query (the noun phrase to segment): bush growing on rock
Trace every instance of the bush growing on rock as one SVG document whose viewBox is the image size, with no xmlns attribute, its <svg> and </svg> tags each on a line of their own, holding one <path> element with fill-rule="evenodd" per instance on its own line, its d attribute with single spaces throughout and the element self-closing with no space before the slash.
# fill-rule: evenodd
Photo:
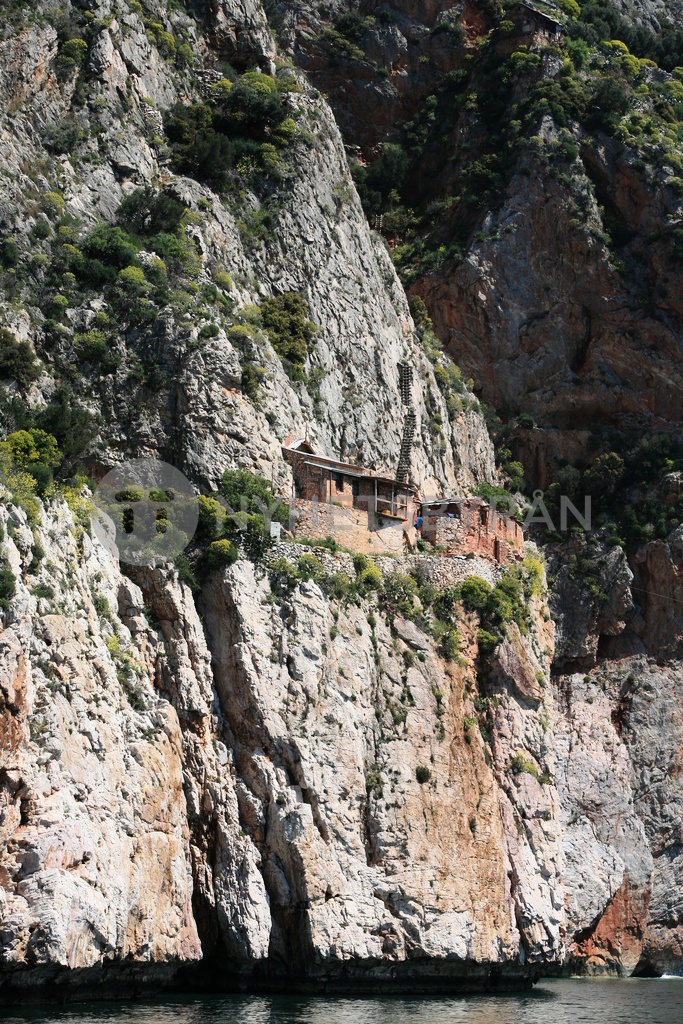
<svg viewBox="0 0 683 1024">
<path fill-rule="evenodd" d="M 361 553 L 356 553 L 353 557 L 353 564 L 357 575 L 359 575 L 370 563 L 369 557 Z"/>
<path fill-rule="evenodd" d="M 100 224 L 83 240 L 82 251 L 87 257 L 120 270 L 129 266 L 135 261 L 138 249 L 133 239 L 119 227 L 106 224 Z"/>
<path fill-rule="evenodd" d="M 418 589 L 417 584 L 413 577 L 399 572 L 393 572 L 387 575 L 382 588 L 381 597 L 383 603 L 391 610 L 398 611 L 409 616 L 414 612 L 414 600 L 417 595 Z"/>
<path fill-rule="evenodd" d="M 460 653 L 460 635 L 457 629 L 451 628 L 445 631 L 441 638 L 439 649 L 443 658 L 448 661 L 455 661 Z"/>
<path fill-rule="evenodd" d="M 258 398 L 261 385 L 266 375 L 266 371 L 252 362 L 247 360 L 242 367 L 241 384 L 242 389 L 252 402 L 256 402 Z"/>
<path fill-rule="evenodd" d="M 461 588 L 458 586 L 453 586 L 437 592 L 433 600 L 432 605 L 433 611 L 437 618 L 444 621 L 448 621 L 454 617 L 456 613 L 458 603 L 461 599 Z"/>
<path fill-rule="evenodd" d="M 20 430 L 10 433 L 5 441 L 0 443 L 0 450 L 9 455 L 16 466 L 23 469 L 36 464 L 40 464 L 50 467 L 58 466 L 62 457 L 55 437 L 43 430 L 36 428 L 31 428 L 27 430 Z"/>
<path fill-rule="evenodd" d="M 235 514 L 241 511 L 251 515 L 262 514 L 264 509 L 269 510 L 273 521 L 283 523 L 287 522 L 289 515 L 289 509 L 286 503 L 274 497 L 270 484 L 266 479 L 257 474 L 245 469 L 238 469 L 224 471 L 219 490 Z"/>
<path fill-rule="evenodd" d="M 9 605 L 16 592 L 16 583 L 14 575 L 8 561 L 4 556 L 0 556 L 0 610 L 5 611 L 9 610 Z"/>
<path fill-rule="evenodd" d="M 339 601 L 344 601 L 353 595 L 355 590 L 353 580 L 345 573 L 339 572 L 328 575 L 323 582 L 323 588 L 330 597 Z"/>
<path fill-rule="evenodd" d="M 40 376 L 40 367 L 36 360 L 32 350 L 27 342 L 19 342 L 11 332 L 5 328 L 0 328 L 0 378 L 16 381 L 20 387 L 25 388 Z"/>
<path fill-rule="evenodd" d="M 5 235 L 0 241 L 0 265 L 5 269 L 15 268 L 19 260 L 20 252 L 19 246 L 11 236 Z"/>
<path fill-rule="evenodd" d="M 209 546 L 205 555 L 206 563 L 206 567 L 210 570 L 220 569 L 232 564 L 237 560 L 238 554 L 237 547 L 229 540 L 224 538 L 212 542 Z"/>
<path fill-rule="evenodd" d="M 260 310 L 263 326 L 275 350 L 285 362 L 300 366 L 306 361 L 310 342 L 317 328 L 315 324 L 308 319 L 308 307 L 304 298 L 296 292 L 288 292 L 266 299 L 261 305 Z"/>
<path fill-rule="evenodd" d="M 287 144 L 292 137 L 291 118 L 283 101 L 284 94 L 298 87 L 292 77 L 273 78 L 259 71 L 249 71 L 233 80 L 229 76 L 213 85 L 207 102 L 187 105 L 178 103 L 165 115 L 165 129 L 172 148 L 175 166 L 182 172 L 190 174 L 222 192 L 228 187 L 234 170 L 249 175 L 253 169 L 278 176 L 280 167 L 276 148 Z"/>
<path fill-rule="evenodd" d="M 485 608 L 492 590 L 491 585 L 479 576 L 470 576 L 462 584 L 460 589 L 461 597 L 464 606 L 467 611 L 481 611 Z"/>
<path fill-rule="evenodd" d="M 374 564 L 370 564 L 359 573 L 357 577 L 357 582 L 360 592 L 366 594 L 372 591 L 379 591 L 382 587 L 382 576 L 378 567 Z"/>
<path fill-rule="evenodd" d="M 298 573 L 300 578 L 304 580 L 313 580 L 320 583 L 325 577 L 325 571 L 323 566 L 319 559 L 314 555 L 310 553 L 306 553 L 300 557 L 298 564 Z"/>
<path fill-rule="evenodd" d="M 57 67 L 59 78 L 66 79 L 84 64 L 88 51 L 88 46 L 85 40 L 78 38 L 72 38 L 63 43 L 59 50 L 57 61 Z"/>
<path fill-rule="evenodd" d="M 289 595 L 295 588 L 299 580 L 299 576 L 296 568 L 293 563 L 283 557 L 275 560 L 271 563 L 268 569 L 268 574 L 272 592 L 278 596 L 285 597 Z"/>
<path fill-rule="evenodd" d="M 198 500 L 199 517 L 196 535 L 199 540 L 213 539 L 225 529 L 225 511 L 217 500 L 209 496 L 199 495 Z"/>
<path fill-rule="evenodd" d="M 123 200 L 117 211 L 117 219 L 122 227 L 135 234 L 147 236 L 163 233 L 175 233 L 186 210 L 184 205 L 165 192 L 148 185 L 137 189 Z"/>
<path fill-rule="evenodd" d="M 422 785 L 430 781 L 431 777 L 431 772 L 429 768 L 420 765 L 416 767 L 416 771 L 415 773 L 417 782 Z"/>
<path fill-rule="evenodd" d="M 539 772 L 535 763 L 522 751 L 518 751 L 511 760 L 510 765 L 510 770 L 516 774 L 522 774 L 524 773 L 533 775 L 537 780 L 539 777 Z"/>
<path fill-rule="evenodd" d="M 480 654 L 487 655 L 493 651 L 500 641 L 499 637 L 484 629 L 479 629 L 477 633 L 477 641 Z"/>
<path fill-rule="evenodd" d="M 94 363 L 101 362 L 106 359 L 108 352 L 105 336 L 102 332 L 95 330 L 85 332 L 76 334 L 74 338 L 74 349 L 79 358 L 90 363 Z"/>
</svg>

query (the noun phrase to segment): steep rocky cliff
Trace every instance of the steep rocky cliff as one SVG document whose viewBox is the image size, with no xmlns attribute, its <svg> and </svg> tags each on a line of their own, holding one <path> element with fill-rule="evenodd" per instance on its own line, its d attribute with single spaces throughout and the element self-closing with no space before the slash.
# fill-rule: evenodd
<svg viewBox="0 0 683 1024">
<path fill-rule="evenodd" d="M 481 418 L 466 403 L 452 421 L 427 359 L 416 340 L 407 303 L 383 244 L 371 234 L 353 188 L 339 135 L 326 103 L 279 62 L 259 4 L 233 8 L 226 2 L 205 18 L 153 4 L 143 9 L 98 5 L 92 12 L 74 8 L 53 28 L 49 12 L 33 19 L 20 34 L 9 26 L 3 46 L 1 93 L 7 113 L 3 133 L 2 217 L 6 236 L 18 250 L 8 269 L 16 278 L 7 325 L 45 361 L 33 390 L 48 398 L 55 387 L 50 377 L 76 376 L 78 388 L 103 414 L 105 426 L 86 452 L 105 466 L 127 454 L 168 457 L 200 483 L 215 485 L 226 465 L 254 466 L 284 483 L 287 472 L 279 453 L 279 439 L 306 429 L 323 450 L 395 472 L 403 425 L 398 364 L 411 362 L 421 383 L 413 395 L 418 419 L 411 471 L 416 482 L 436 490 L 493 478 L 492 457 Z M 161 116 L 179 99 L 201 101 L 229 58 L 243 69 L 261 65 L 287 80 L 288 139 L 268 176 L 245 161 L 234 170 L 228 194 L 221 200 L 208 186 L 171 173 Z M 122 199 L 151 180 L 186 210 L 182 233 L 192 246 L 174 279 L 170 258 L 160 271 L 177 290 L 154 298 L 148 312 L 120 308 L 64 245 L 79 248 L 94 224 L 113 221 Z M 266 295 L 302 293 L 317 329 L 305 368 L 291 380 L 260 326 L 258 304 Z M 109 362 L 79 340 L 94 327 L 98 312 L 117 322 Z M 89 43 L 80 67 L 64 56 L 65 35 Z M 245 394 L 244 365 L 259 368 L 258 400 Z M 431 425 L 436 414 L 442 427 L 436 433 Z M 179 60 L 183 46 L 192 50 Z"/>
<path fill-rule="evenodd" d="M 611 504 L 599 531 L 546 546 L 549 595 L 535 547 L 512 571 L 475 558 L 445 574 L 439 553 L 365 563 L 348 554 L 286 543 L 219 567 L 198 547 L 180 568 L 121 566 L 90 531 L 92 479 L 127 457 L 158 456 L 183 469 L 199 492 L 213 494 L 227 468 L 255 471 L 285 496 L 292 483 L 280 446 L 287 434 L 308 435 L 321 451 L 395 473 L 406 415 L 399 368 L 412 364 L 416 433 L 409 474 L 424 492 L 439 494 L 502 482 L 478 400 L 437 342 L 432 325 L 486 401 L 541 421 L 504 436 L 534 483 L 587 481 L 589 431 L 597 422 L 624 433 L 626 447 L 645 428 L 676 435 L 680 416 L 677 140 L 663 98 L 678 102 L 675 73 L 638 63 L 639 123 L 598 126 L 559 116 L 554 86 L 573 80 L 556 49 L 503 40 L 496 3 L 411 5 L 104 2 L 8 9 L 0 44 L 0 186 L 2 499 L 0 509 L 0 989 L 7 998 L 117 993 L 167 985 L 427 991 L 501 989 L 553 972 L 674 973 L 683 971 L 681 820 L 680 483 L 667 449 L 658 452 L 658 525 L 619 520 L 617 483 L 597 472 Z M 532 90 L 554 106 L 528 118 L 503 170 L 487 162 L 486 131 L 518 110 Z M 618 47 L 573 68 L 588 89 L 629 67 Z M 618 4 L 621 9 L 660 31 L 663 4 Z M 410 169 L 397 152 L 407 134 L 414 148 Z M 479 205 L 460 202 L 464 189 L 479 189 Z"/>
</svg>

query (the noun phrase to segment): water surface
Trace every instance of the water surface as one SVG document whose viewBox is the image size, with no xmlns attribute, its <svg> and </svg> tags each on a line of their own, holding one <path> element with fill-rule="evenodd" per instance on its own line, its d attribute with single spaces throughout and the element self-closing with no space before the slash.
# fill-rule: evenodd
<svg viewBox="0 0 683 1024">
<path fill-rule="evenodd" d="M 463 1024 L 614 1024 L 680 1024 L 683 1020 L 683 979 L 631 980 L 600 980 L 551 980 L 539 983 L 532 992 L 516 995 L 424 998 L 361 998 L 274 996 L 236 996 L 167 998 L 130 1004 L 86 1004 L 55 1008 L 33 1007 L 22 1010 L 0 1010 L 1 1024 Z"/>
</svg>

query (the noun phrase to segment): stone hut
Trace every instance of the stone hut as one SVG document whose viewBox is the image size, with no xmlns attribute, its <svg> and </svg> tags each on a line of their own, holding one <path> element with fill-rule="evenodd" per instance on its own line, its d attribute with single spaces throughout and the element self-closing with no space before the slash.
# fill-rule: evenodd
<svg viewBox="0 0 683 1024">
<path fill-rule="evenodd" d="M 287 438 L 282 449 L 286 460 L 292 464 L 295 487 L 290 506 L 293 511 L 291 527 L 295 536 L 307 538 L 333 537 L 339 544 L 352 550 L 368 554 L 400 554 L 415 547 L 414 521 L 418 505 L 417 491 L 414 485 L 377 473 L 372 470 L 316 453 L 307 439 Z"/>
<path fill-rule="evenodd" d="M 518 3 L 505 12 L 505 20 L 510 21 L 514 24 L 521 35 L 536 37 L 548 41 L 559 41 L 563 30 L 563 25 L 560 14 L 549 4 L 545 9 L 530 3 Z"/>
<path fill-rule="evenodd" d="M 421 505 L 420 531 L 422 538 L 430 543 L 447 555 L 481 556 L 503 564 L 509 564 L 523 557 L 524 545 L 522 526 L 511 516 L 497 511 L 481 498 L 458 498 L 426 502 Z"/>
</svg>

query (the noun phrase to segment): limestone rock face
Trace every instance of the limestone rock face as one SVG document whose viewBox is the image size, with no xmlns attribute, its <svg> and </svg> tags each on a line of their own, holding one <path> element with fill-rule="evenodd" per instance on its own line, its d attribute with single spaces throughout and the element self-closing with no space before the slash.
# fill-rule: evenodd
<svg viewBox="0 0 683 1024">
<path fill-rule="evenodd" d="M 556 680 L 558 783 L 562 812 L 569 934 L 574 933 L 569 962 L 579 972 L 627 974 L 637 970 L 678 973 L 682 964 L 679 902 L 681 793 L 678 764 L 683 726 L 680 709 L 680 630 L 677 611 L 679 529 L 665 541 L 654 541 L 642 548 L 633 562 L 634 576 L 626 565 L 613 579 L 621 608 L 600 641 L 601 658 L 582 660 L 588 675 L 571 672 L 560 649 L 560 673 Z M 607 594 L 606 607 L 614 606 L 614 591 Z M 634 603 L 630 613 L 624 596 Z"/>
<path fill-rule="evenodd" d="M 201 101 L 218 61 L 232 59 L 242 71 L 257 65 L 275 73 L 274 46 L 260 2 L 227 0 L 213 5 L 207 35 L 184 11 L 171 11 L 159 0 L 156 23 L 183 34 L 195 55 L 196 76 L 180 77 L 136 12 L 97 30 L 88 53 L 88 85 L 92 106 L 72 104 L 78 79 L 59 81 L 56 32 L 49 24 L 36 24 L 2 42 L 0 89 L 4 110 L 21 106 L 21 113 L 3 116 L 1 167 L 8 172 L 0 187 L 0 213 L 8 229 L 27 241 L 34 222 L 21 197 L 37 185 L 26 173 L 47 145 L 61 151 L 67 130 L 93 137 L 79 161 L 62 156 L 56 176 L 65 211 L 86 225 L 113 220 L 123 198 L 150 180 L 161 179 L 167 193 L 185 204 L 196 222 L 188 229 L 201 259 L 197 285 L 210 288 L 217 270 L 231 274 L 230 303 L 238 315 L 271 295 L 294 290 L 304 296 L 317 329 L 303 378 L 291 380 L 264 332 L 250 329 L 248 343 L 222 330 L 205 345 L 198 326 L 169 304 L 148 328 L 121 342 L 118 350 L 154 367 L 154 386 L 140 385 L 134 374 L 116 373 L 100 394 L 89 396 L 105 417 L 95 460 L 106 467 L 126 456 L 157 456 L 173 462 L 201 486 L 215 486 L 226 468 L 237 465 L 256 469 L 288 493 L 292 479 L 281 457 L 280 442 L 289 434 L 308 435 L 323 453 L 358 461 L 392 474 L 396 473 L 406 412 L 399 389 L 399 363 L 413 367 L 416 422 L 410 469 L 413 480 L 430 491 L 462 490 L 495 478 L 493 452 L 484 421 L 472 396 L 450 417 L 429 361 L 416 336 L 405 295 L 383 242 L 371 232 L 357 196 L 337 125 L 326 102 L 303 78 L 287 103 L 300 128 L 287 153 L 281 184 L 265 197 L 247 189 L 239 201 L 223 201 L 206 186 L 169 172 L 161 114 L 177 102 Z M 258 402 L 251 401 L 241 384 L 244 359 L 265 371 Z M 47 347 L 43 316 L 32 314 L 26 338 L 41 352 Z M 69 331 L 87 329 L 94 314 L 92 309 L 69 310 Z M 101 19 L 114 12 L 107 0 L 98 10 Z M 41 178 L 39 190 L 54 192 L 55 185 Z M 268 233 L 257 230 L 259 218 L 268 220 Z"/>
<path fill-rule="evenodd" d="M 215 660 L 216 686 L 230 732 L 236 767 L 243 779 L 254 814 L 248 829 L 260 851 L 276 929 L 272 937 L 279 955 L 291 962 L 296 932 L 302 931 L 294 967 L 337 974 L 343 961 L 370 961 L 379 978 L 395 967 L 397 979 L 411 973 L 410 960 L 431 959 L 424 972 L 457 973 L 464 963 L 537 963 L 560 953 L 563 905 L 554 791 L 523 775 L 510 791 L 503 780 L 514 745 L 527 745 L 543 763 L 549 750 L 535 710 L 512 712 L 509 689 L 503 682 L 495 724 L 500 775 L 486 765 L 481 737 L 463 733 L 462 717 L 471 700 L 464 691 L 463 669 L 446 674 L 427 637 L 422 638 L 423 661 L 409 654 L 416 641 L 396 622 L 400 641 L 394 641 L 382 622 L 370 627 L 362 608 L 349 607 L 334 614 L 315 582 L 303 583 L 282 606 L 270 603 L 268 581 L 256 579 L 250 563 L 240 563 L 212 583 L 205 597 L 207 631 Z M 516 817 L 525 824 L 519 833 L 508 828 Z M 402 691 L 410 693 L 408 709 L 402 712 Z"/>
<path fill-rule="evenodd" d="M 638 237 L 651 233 L 654 223 L 664 224 L 678 206 L 678 200 L 662 181 L 644 181 L 634 172 L 628 152 L 616 140 L 577 138 L 586 164 L 576 168 L 571 196 L 544 176 L 538 163 L 531 178 L 514 177 L 503 209 L 490 216 L 490 230 L 496 238 L 475 243 L 463 261 L 449 271 L 431 276 L 418 286 L 433 313 L 437 330 L 447 341 L 454 359 L 467 368 L 481 385 L 488 400 L 501 407 L 520 408 L 520 399 L 540 423 L 569 433 L 564 445 L 570 445 L 573 432 L 596 424 L 628 420 L 659 427 L 680 419 L 676 328 L 680 302 L 674 282 L 664 302 L 668 311 L 658 319 L 644 319 L 625 280 L 610 265 L 608 252 L 595 236 L 601 219 L 593 191 L 608 188 L 622 219 Z M 650 262 L 653 274 L 665 273 L 666 251 L 642 243 L 642 256 Z M 572 210 L 580 192 L 589 206 L 586 224 L 577 227 Z M 546 125 L 541 137 L 550 143 L 554 132 Z M 643 338 L 651 348 L 643 352 Z"/>
<path fill-rule="evenodd" d="M 551 636 L 545 623 L 513 641 L 518 658 L 536 669 L 534 701 L 524 701 L 514 670 L 477 682 L 476 629 L 464 624 L 462 665 L 444 664 L 431 637 L 406 620 L 396 636 L 367 602 L 335 603 L 311 580 L 284 596 L 271 590 L 268 573 L 243 560 L 211 577 L 203 592 L 201 621 L 191 593 L 170 569 L 139 569 L 126 578 L 98 543 L 74 528 L 69 509 L 54 502 L 32 534 L 21 511 L 9 504 L 4 552 L 18 580 L 1 637 L 2 673 L 2 985 L 29 969 L 36 985 L 43 970 L 177 966 L 213 956 L 224 958 L 227 972 L 250 978 L 261 970 L 342 985 L 396 980 L 397 984 L 487 985 L 491 970 L 514 983 L 563 958 L 564 887 L 553 747 L 553 708 L 547 676 Z M 45 550 L 38 568 L 30 562 L 36 542 Z"/>
<path fill-rule="evenodd" d="M 136 588 L 126 585 L 139 616 L 137 643 L 116 614 L 118 573 L 86 535 L 80 553 L 71 532 L 68 508 L 52 508 L 37 531 L 46 559 L 31 591 L 22 580 L 31 559 L 31 534 L 21 513 L 2 508 L 3 526 L 14 525 L 14 537 L 5 539 L 6 558 L 18 574 L 17 593 L 2 634 L 2 894 L 2 963 L 87 968 L 114 957 L 155 962 L 193 960 L 201 949 L 191 906 L 193 889 L 183 780 L 181 731 L 174 708 L 155 696 L 152 685 L 156 652 Z"/>
<path fill-rule="evenodd" d="M 229 976 L 303 978 L 332 984 L 487 985 L 494 969 L 511 982 L 563 964 L 586 972 L 678 971 L 681 966 L 677 905 L 681 809 L 677 764 L 683 727 L 678 660 L 658 666 L 641 646 L 648 619 L 636 607 L 600 641 L 615 645 L 611 660 L 599 659 L 587 674 L 565 671 L 549 683 L 555 630 L 541 599 L 533 598 L 529 633 L 512 626 L 486 666 L 477 650 L 476 620 L 461 622 L 462 663 L 443 663 L 431 637 L 406 618 L 390 623 L 369 604 L 333 600 L 312 579 L 285 593 L 271 587 L 268 570 L 243 560 L 210 578 L 201 596 L 201 620 L 192 594 L 170 569 L 138 569 L 127 579 L 94 540 L 76 530 L 68 508 L 53 502 L 32 534 L 21 511 L 8 503 L 3 551 L 17 581 L 0 640 L 2 663 L 2 982 L 28 977 L 32 986 L 57 969 L 174 971 L 181 965 L 222 956 Z M 639 582 L 658 593 L 671 591 L 678 536 L 642 551 L 642 565 L 668 568 Z M 353 572 L 348 554 L 324 556 L 325 572 Z M 45 552 L 36 567 L 31 554 L 37 541 Z"/>
</svg>

